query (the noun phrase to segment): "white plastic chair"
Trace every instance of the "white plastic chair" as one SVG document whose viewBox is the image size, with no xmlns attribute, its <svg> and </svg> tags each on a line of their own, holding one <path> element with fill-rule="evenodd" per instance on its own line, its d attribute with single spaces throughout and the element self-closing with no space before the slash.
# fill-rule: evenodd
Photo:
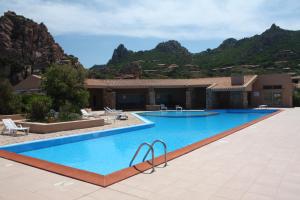
<svg viewBox="0 0 300 200">
<path fill-rule="evenodd" d="M 8 133 L 6 134 L 16 135 L 17 131 L 23 131 L 27 136 L 29 132 L 29 127 L 22 127 L 22 125 L 18 125 L 18 126 L 15 124 L 13 120 L 9 119 L 2 119 L 2 120 L 4 127 L 2 133 Z"/>
</svg>

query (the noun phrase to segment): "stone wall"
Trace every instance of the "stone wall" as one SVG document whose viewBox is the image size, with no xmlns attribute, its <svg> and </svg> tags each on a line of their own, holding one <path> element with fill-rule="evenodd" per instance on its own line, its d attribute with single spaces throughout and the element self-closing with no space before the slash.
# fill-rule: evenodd
<svg viewBox="0 0 300 200">
<path fill-rule="evenodd" d="M 111 90 L 104 90 L 103 93 L 103 103 L 104 107 L 108 107 L 112 109 L 115 109 L 116 107 L 116 92 L 115 92 Z"/>
<path fill-rule="evenodd" d="M 230 94 L 230 108 L 246 108 L 248 107 L 247 92 L 241 91 L 231 91 Z"/>
<path fill-rule="evenodd" d="M 88 120 L 82 120 L 65 122 L 53 123 L 45 123 L 25 122 L 21 122 L 17 123 L 20 124 L 24 127 L 29 127 L 29 131 L 32 133 L 41 133 L 41 134 L 45 133 L 49 133 L 63 131 L 78 129 L 89 128 L 93 127 L 102 126 L 104 125 L 104 119 L 92 119 Z"/>
<path fill-rule="evenodd" d="M 275 85 L 279 85 L 282 86 L 281 92 L 282 94 L 282 105 L 279 106 L 286 107 L 292 107 L 293 105 L 292 99 L 293 93 L 293 88 L 294 90 L 293 84 L 291 78 L 291 76 L 287 74 L 271 74 L 269 75 L 259 75 L 257 79 L 253 85 L 252 100 L 252 106 L 256 106 L 264 104 L 268 104 L 264 101 L 264 92 L 267 92 L 262 88 L 265 86 Z M 273 106 L 271 105 L 270 105 L 268 106 Z"/>
<path fill-rule="evenodd" d="M 206 92 L 206 109 L 213 109 L 216 105 L 216 101 L 215 103 L 216 99 L 215 96 L 212 90 L 211 89 L 207 89 Z"/>
<path fill-rule="evenodd" d="M 148 96 L 149 98 L 149 104 L 151 105 L 155 105 L 156 104 L 155 99 L 155 92 L 154 88 L 149 88 Z"/>
<path fill-rule="evenodd" d="M 187 88 L 186 91 L 186 98 L 185 96 L 186 100 L 186 109 L 190 109 L 192 105 L 192 88 Z"/>
</svg>

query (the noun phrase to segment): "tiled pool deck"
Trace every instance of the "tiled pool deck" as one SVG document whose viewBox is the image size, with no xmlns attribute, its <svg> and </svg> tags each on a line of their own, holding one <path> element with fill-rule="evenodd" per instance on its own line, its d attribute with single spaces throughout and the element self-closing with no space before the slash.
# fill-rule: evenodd
<svg viewBox="0 0 300 200">
<path fill-rule="evenodd" d="M 168 168 L 158 168 L 154 174 L 140 174 L 108 187 L 103 188 L 27 166 L 0 158 L 0 199 L 70 199 L 75 200 L 118 199 L 208 199 L 213 200 L 240 199 L 244 200 L 257 199 L 299 200 L 300 194 L 300 126 L 299 120 L 300 113 L 300 108 L 287 110 L 229 136 L 169 162 Z"/>
<path fill-rule="evenodd" d="M 124 127 L 132 125 L 142 124 L 143 122 L 129 113 L 125 113 L 129 116 L 128 120 L 117 120 L 114 122 L 110 120 L 108 122 L 110 123 L 103 126 L 96 127 L 90 128 L 73 130 L 67 131 L 63 131 L 55 133 L 41 134 L 36 134 L 28 133 L 30 134 L 28 136 L 21 133 L 23 132 L 18 132 L 18 136 L 14 137 L 15 136 L 0 135 L 0 146 L 10 144 L 18 143 L 28 141 L 43 139 L 58 137 L 62 136 L 73 135 L 81 133 L 94 131 L 98 130 L 102 130 L 121 127 Z M 0 130 L 2 130 L 2 125 L 0 122 Z"/>
</svg>

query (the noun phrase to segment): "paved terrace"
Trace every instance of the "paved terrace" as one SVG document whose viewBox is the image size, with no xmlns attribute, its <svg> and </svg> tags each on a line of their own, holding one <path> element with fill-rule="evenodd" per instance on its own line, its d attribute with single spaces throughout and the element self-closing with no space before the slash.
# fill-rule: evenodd
<svg viewBox="0 0 300 200">
<path fill-rule="evenodd" d="M 129 113 L 125 112 L 128 116 L 128 120 L 117 120 L 114 122 L 110 120 L 109 119 L 108 123 L 103 126 L 89 128 L 72 130 L 68 131 L 63 131 L 54 133 L 42 134 L 29 133 L 29 135 L 28 136 L 23 134 L 23 132 L 18 132 L 18 136 L 4 135 L 0 135 L 0 146 L 10 144 L 18 143 L 28 141 L 43 139 L 58 137 L 62 136 L 73 135 L 87 132 L 103 130 L 114 128 L 124 127 L 133 125 L 142 124 L 143 122 Z M 2 130 L 3 126 L 0 119 L 0 130 Z M 104 116 L 102 116 L 102 118 L 107 118 Z"/>
<path fill-rule="evenodd" d="M 154 174 L 140 174 L 106 188 L 103 188 L 20 164 L 0 158 L 0 199 L 10 200 L 15 199 L 43 199 L 48 200 L 57 199 L 72 200 L 131 199 L 135 200 L 142 199 L 168 199 L 235 200 L 239 199 L 244 200 L 299 200 L 300 194 L 300 126 L 299 120 L 300 108 L 287 110 L 220 140 L 169 162 L 168 168 L 158 168 Z"/>
</svg>

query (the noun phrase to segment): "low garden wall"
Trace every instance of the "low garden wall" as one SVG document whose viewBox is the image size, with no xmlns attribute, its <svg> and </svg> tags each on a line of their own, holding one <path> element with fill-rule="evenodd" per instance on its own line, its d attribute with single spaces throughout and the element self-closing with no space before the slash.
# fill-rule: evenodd
<svg viewBox="0 0 300 200">
<path fill-rule="evenodd" d="M 78 129 L 89 128 L 93 127 L 102 126 L 104 125 L 104 119 L 88 119 L 90 120 L 86 120 L 70 121 L 66 122 L 48 123 L 26 122 L 21 122 L 17 123 L 20 124 L 24 127 L 28 127 L 30 128 L 30 132 L 35 133 L 41 133 L 41 134 L 45 133 L 49 133 L 63 131 Z"/>
<path fill-rule="evenodd" d="M 20 120 L 24 119 L 25 118 L 24 115 L 20 114 L 14 114 L 12 115 L 0 115 L 0 120 L 5 119 Z"/>
</svg>

